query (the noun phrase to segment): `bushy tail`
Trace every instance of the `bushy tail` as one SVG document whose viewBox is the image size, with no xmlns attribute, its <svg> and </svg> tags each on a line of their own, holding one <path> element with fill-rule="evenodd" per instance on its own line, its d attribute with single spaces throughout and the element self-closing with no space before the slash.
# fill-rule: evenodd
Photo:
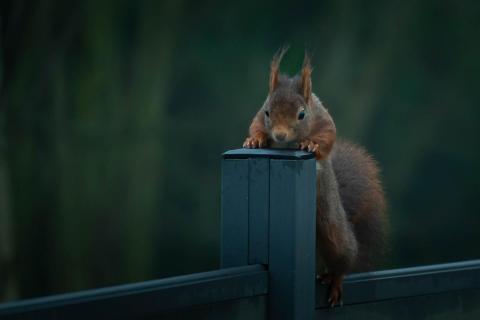
<svg viewBox="0 0 480 320">
<path fill-rule="evenodd" d="M 362 148 L 351 143 L 343 141 L 337 141 L 332 152 L 332 163 L 338 184 L 342 202 L 349 221 L 353 224 L 353 228 L 359 247 L 358 257 L 353 271 L 357 272 L 370 270 L 380 263 L 386 255 L 387 247 L 388 223 L 386 213 L 386 205 L 384 193 L 379 177 L 379 170 L 376 161 Z"/>
</svg>

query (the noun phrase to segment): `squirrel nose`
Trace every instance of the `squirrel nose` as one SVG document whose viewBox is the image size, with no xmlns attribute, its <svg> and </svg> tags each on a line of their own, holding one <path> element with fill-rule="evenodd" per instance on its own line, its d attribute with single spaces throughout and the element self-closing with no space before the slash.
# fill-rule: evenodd
<svg viewBox="0 0 480 320">
<path fill-rule="evenodd" d="M 286 137 L 286 134 L 284 133 L 275 133 L 274 138 L 275 136 L 275 140 L 280 141 L 284 141 Z"/>
</svg>

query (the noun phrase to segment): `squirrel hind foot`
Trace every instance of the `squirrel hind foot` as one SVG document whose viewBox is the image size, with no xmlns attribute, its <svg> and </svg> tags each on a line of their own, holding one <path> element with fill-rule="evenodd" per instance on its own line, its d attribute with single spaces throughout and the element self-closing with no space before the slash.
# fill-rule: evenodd
<svg viewBox="0 0 480 320">
<path fill-rule="evenodd" d="M 328 306 L 332 308 L 336 306 L 343 306 L 342 296 L 343 294 L 343 281 L 344 275 L 339 275 L 331 273 L 326 272 L 319 276 L 321 283 L 328 285 L 328 298 L 327 302 Z"/>
</svg>

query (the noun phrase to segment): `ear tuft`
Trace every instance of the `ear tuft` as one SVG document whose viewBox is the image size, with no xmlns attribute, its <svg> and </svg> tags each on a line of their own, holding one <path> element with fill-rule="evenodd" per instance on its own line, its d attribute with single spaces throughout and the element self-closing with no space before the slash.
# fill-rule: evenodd
<svg viewBox="0 0 480 320">
<path fill-rule="evenodd" d="M 307 51 L 305 51 L 305 55 L 301 73 L 301 93 L 306 101 L 309 102 L 311 98 L 312 90 L 311 72 L 312 73 L 311 59 Z"/>
<path fill-rule="evenodd" d="M 278 87 L 279 77 L 279 69 L 281 61 L 284 55 L 287 51 L 288 50 L 288 46 L 284 46 L 276 52 L 273 58 L 270 66 L 271 70 L 270 71 L 269 92 L 271 93 Z"/>
</svg>

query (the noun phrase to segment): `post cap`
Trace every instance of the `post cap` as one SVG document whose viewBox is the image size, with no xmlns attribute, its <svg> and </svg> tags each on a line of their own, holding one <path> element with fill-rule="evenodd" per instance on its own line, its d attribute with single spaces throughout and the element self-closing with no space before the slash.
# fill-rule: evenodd
<svg viewBox="0 0 480 320">
<path fill-rule="evenodd" d="M 235 159 L 258 158 L 282 159 L 291 160 L 303 160 L 315 158 L 313 153 L 300 150 L 292 149 L 255 149 L 241 148 L 227 151 L 222 154 L 223 159 Z"/>
</svg>

